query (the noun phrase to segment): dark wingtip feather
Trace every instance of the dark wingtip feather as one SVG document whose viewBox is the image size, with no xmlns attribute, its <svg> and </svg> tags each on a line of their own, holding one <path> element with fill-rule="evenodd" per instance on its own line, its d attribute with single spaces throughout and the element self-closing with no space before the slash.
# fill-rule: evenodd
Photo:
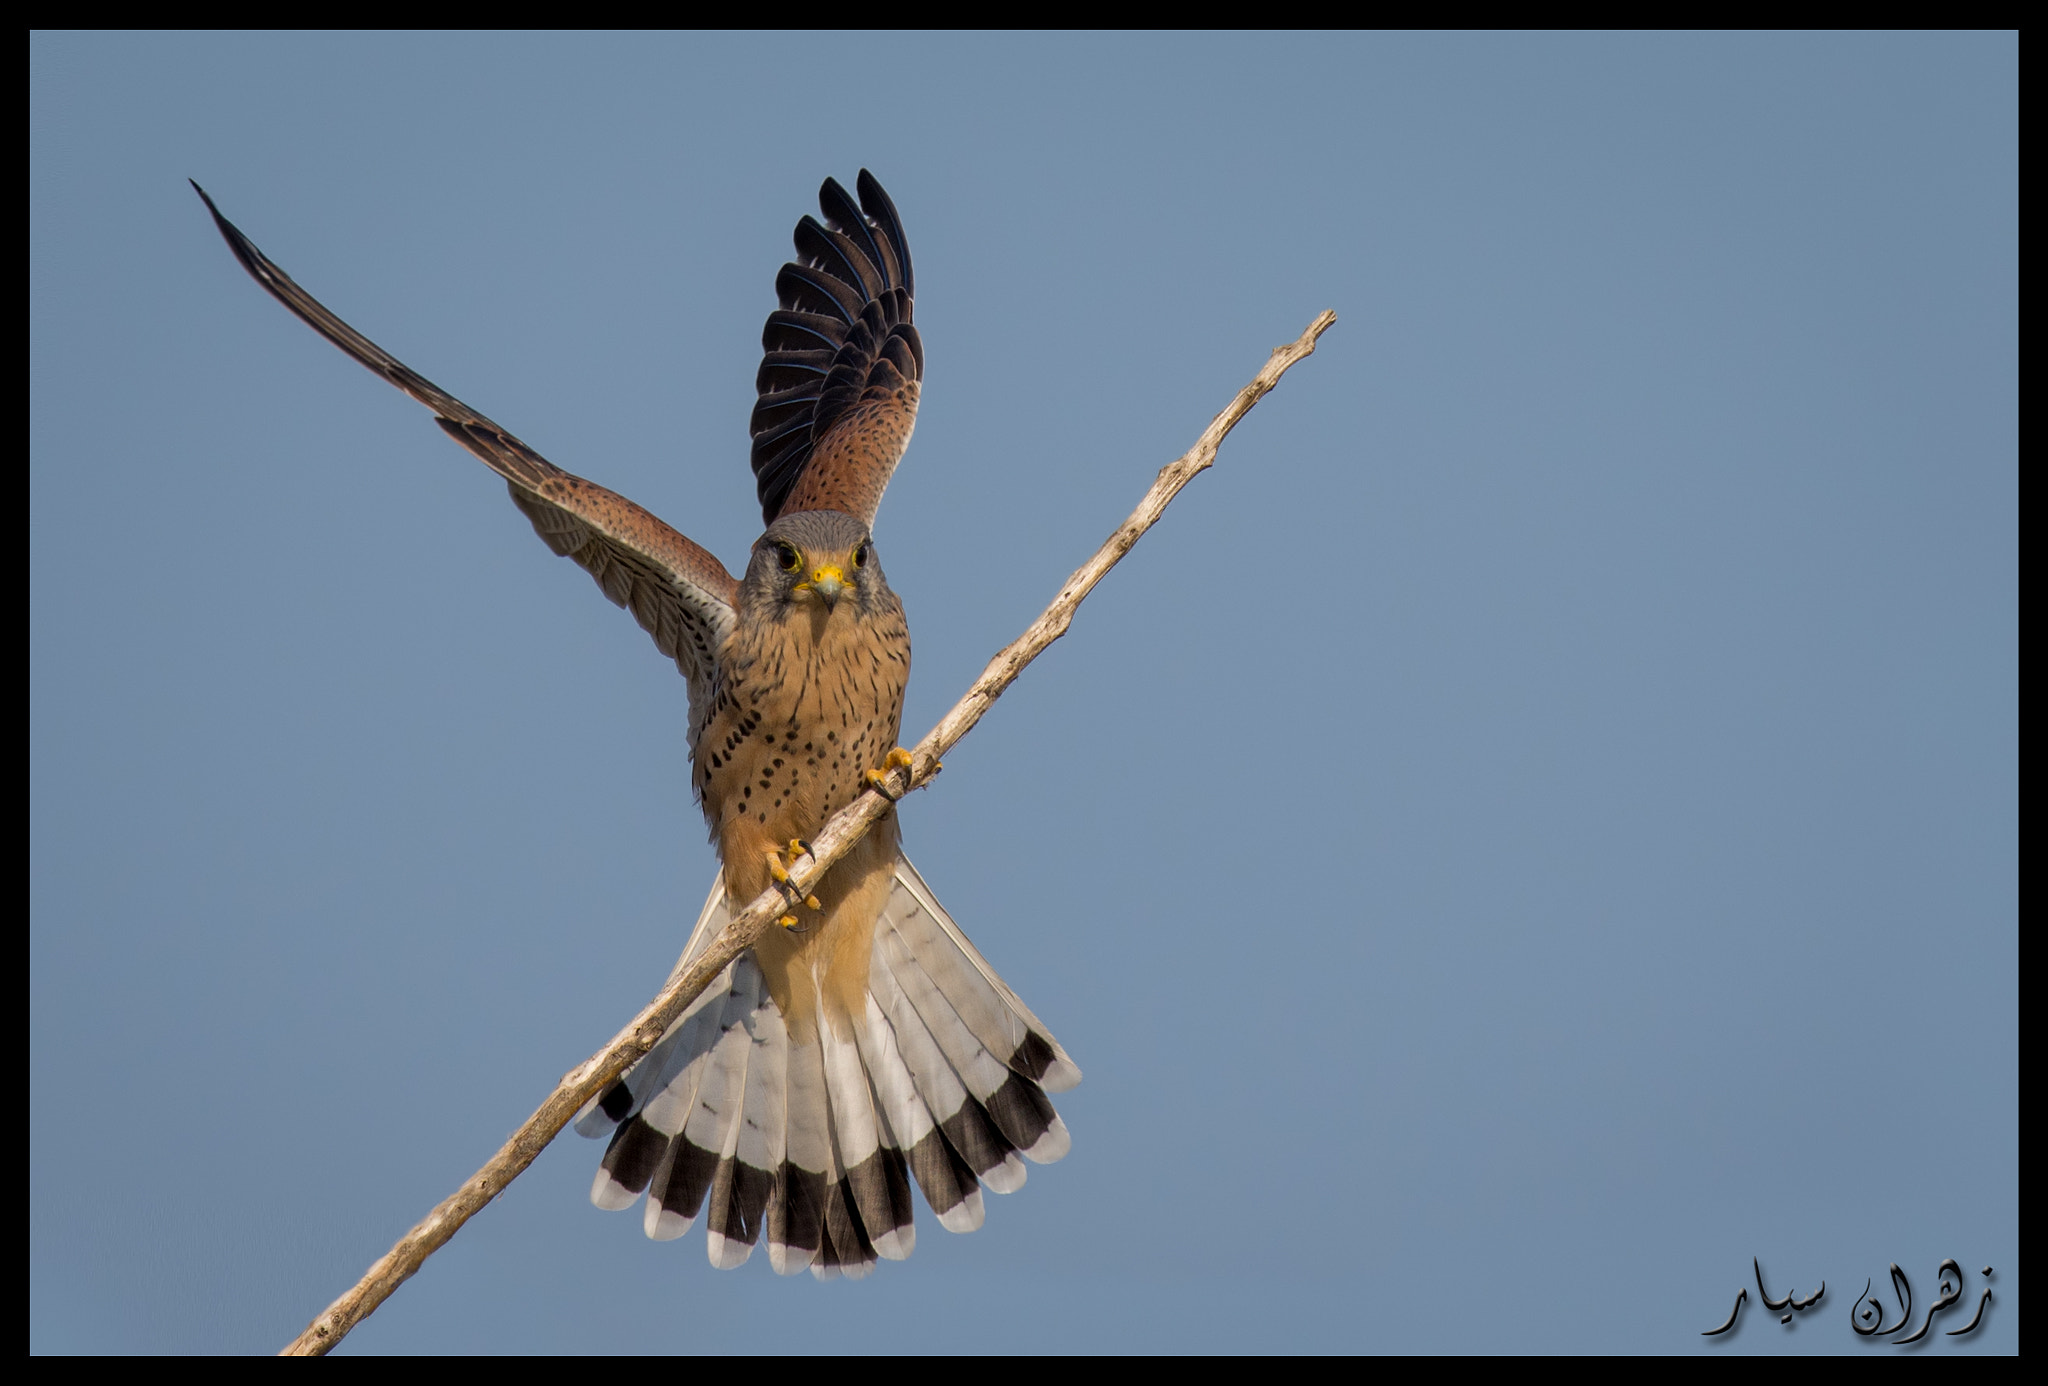
<svg viewBox="0 0 2048 1386">
<path fill-rule="evenodd" d="M 187 179 L 206 207 L 217 229 L 237 259 L 248 273 L 267 288 L 271 287 L 267 262 L 251 241 L 231 222 L 227 219 L 204 189 L 193 180 Z"/>
<path fill-rule="evenodd" d="M 195 179 L 188 177 L 188 183 L 200 198 L 217 223 L 223 220 L 217 206 L 202 186 L 197 183 Z"/>
<path fill-rule="evenodd" d="M 827 178 L 819 192 L 820 209 L 825 214 L 828 224 L 863 248 L 866 257 L 878 270 L 882 281 L 879 288 L 884 290 L 901 283 L 900 258 L 884 236 L 879 235 L 854 199 L 835 179 Z"/>
<path fill-rule="evenodd" d="M 863 212 L 877 223 L 888 236 L 896 253 L 902 276 L 902 286 L 914 299 L 915 289 L 912 262 L 899 217 L 892 200 L 872 173 L 863 167 L 856 180 Z"/>
</svg>

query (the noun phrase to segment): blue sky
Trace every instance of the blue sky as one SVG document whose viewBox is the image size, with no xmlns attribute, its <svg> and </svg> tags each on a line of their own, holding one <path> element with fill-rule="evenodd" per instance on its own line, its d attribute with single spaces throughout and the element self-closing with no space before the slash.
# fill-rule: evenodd
<svg viewBox="0 0 2048 1386">
<path fill-rule="evenodd" d="M 460 1179 L 660 985 L 715 866 L 688 789 L 682 680 L 420 409 L 321 342 L 245 279 L 183 181 L 196 177 L 264 250 L 359 329 L 565 466 L 637 499 L 735 565 L 760 528 L 744 457 L 760 322 L 818 182 L 872 168 L 897 200 L 916 256 L 927 401 L 876 531 L 916 643 L 905 739 L 920 736 L 1267 356 L 1327 306 L 1341 319 L 904 813 L 905 845 L 941 898 L 1087 1073 L 1061 1103 L 1075 1146 L 960 1238 L 926 1221 L 915 1257 L 854 1286 L 710 1269 L 700 1234 L 663 1246 L 585 1200 L 599 1148 L 568 1134 L 345 1344 L 378 1352 L 1439 1351 L 1892 1352 L 1848 1332 L 1856 1289 L 1900 1262 L 1924 1305 L 1944 1256 L 1998 1295 L 1983 1330 L 1925 1351 L 2017 1350 L 2017 39 L 2011 36 L 38 36 L 31 37 L 31 1350 L 274 1351 Z M 1784 1328 L 1751 1303 L 1738 1333 L 1708 1342 L 1756 1256 L 1778 1292 L 1828 1283 L 1823 1305 Z"/>
</svg>

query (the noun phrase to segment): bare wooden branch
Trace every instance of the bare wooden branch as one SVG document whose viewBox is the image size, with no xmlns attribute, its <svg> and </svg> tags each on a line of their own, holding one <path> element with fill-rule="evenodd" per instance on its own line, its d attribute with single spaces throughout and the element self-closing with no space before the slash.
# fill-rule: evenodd
<svg viewBox="0 0 2048 1386">
<path fill-rule="evenodd" d="M 316 1317 L 280 1355 L 321 1355 L 333 1349 L 353 1327 L 377 1308 L 474 1214 L 505 1190 L 586 1104 L 651 1050 L 692 1001 L 741 953 L 773 925 L 788 907 L 780 889 L 769 888 L 728 924 L 689 966 L 679 971 L 657 997 L 601 1050 L 564 1076 L 552 1094 L 481 1169 L 409 1231 L 352 1288 Z M 1030 662 L 1066 632 L 1081 601 L 1161 516 L 1165 508 L 1193 477 L 1212 464 L 1223 439 L 1290 367 L 1313 353 L 1319 338 L 1337 319 L 1326 309 L 1296 341 L 1274 350 L 1265 366 L 1212 421 L 1189 451 L 1163 469 L 1135 510 L 1068 580 L 1046 610 L 1014 641 L 994 657 L 962 698 L 914 748 L 909 768 L 890 771 L 890 789 L 898 795 L 923 786 L 939 771 L 941 757 L 963 738 Z M 791 864 L 791 880 L 800 893 L 809 893 L 828 868 L 854 846 L 891 803 L 882 793 L 870 791 L 833 817 L 812 843 L 813 853 Z"/>
</svg>

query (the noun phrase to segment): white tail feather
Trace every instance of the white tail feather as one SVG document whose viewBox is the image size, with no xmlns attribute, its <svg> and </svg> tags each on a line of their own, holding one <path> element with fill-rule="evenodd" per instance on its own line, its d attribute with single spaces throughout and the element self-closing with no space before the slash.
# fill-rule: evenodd
<svg viewBox="0 0 2048 1386">
<path fill-rule="evenodd" d="M 665 1086 L 676 1076 L 665 1065 L 679 1050 L 685 1062 L 694 1051 L 685 1028 L 730 987 L 730 969 L 708 986 L 669 1029 L 662 1041 L 625 1076 L 626 1089 L 632 1096 L 632 1110 L 639 1110 L 656 1085 Z M 722 875 L 715 880 L 682 953 L 664 986 L 673 981 L 685 966 L 730 919 Z M 623 1118 L 609 1117 L 602 1108 L 603 1095 L 582 1107 L 574 1124 L 578 1134 L 592 1138 L 607 1138 Z"/>
<path fill-rule="evenodd" d="M 1082 1073 L 1053 1038 L 1051 1032 L 995 972 L 938 901 L 908 858 L 898 857 L 890 905 L 884 913 L 902 932 L 907 924 L 914 928 L 921 918 L 934 924 L 956 951 L 1000 998 L 1010 1017 L 1045 1041 L 1055 1060 L 1036 1081 L 1048 1092 L 1066 1091 L 1081 1082 Z M 933 946 L 937 941 L 912 938 L 913 952 L 923 962 L 947 956 L 946 950 Z M 906 896 L 919 907 L 913 911 L 900 904 Z M 1012 1026 L 1004 1025 L 1000 1031 L 1007 1036 L 1016 1033 Z"/>
</svg>

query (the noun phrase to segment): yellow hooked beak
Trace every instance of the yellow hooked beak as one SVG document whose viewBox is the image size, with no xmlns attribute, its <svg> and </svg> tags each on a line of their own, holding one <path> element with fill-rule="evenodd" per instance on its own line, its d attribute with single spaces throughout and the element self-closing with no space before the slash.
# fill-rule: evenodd
<svg viewBox="0 0 2048 1386">
<path fill-rule="evenodd" d="M 823 565 L 814 570 L 809 583 L 803 585 L 809 587 L 823 599 L 829 611 L 834 608 L 842 592 L 851 585 L 846 579 L 842 569 L 836 565 Z"/>
</svg>

